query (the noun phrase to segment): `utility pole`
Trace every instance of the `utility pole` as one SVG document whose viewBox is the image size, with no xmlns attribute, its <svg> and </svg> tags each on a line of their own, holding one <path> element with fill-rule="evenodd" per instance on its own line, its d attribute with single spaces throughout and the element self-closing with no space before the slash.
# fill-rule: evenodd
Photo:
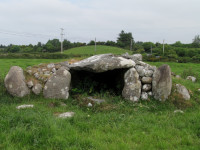
<svg viewBox="0 0 200 150">
<path fill-rule="evenodd" d="M 163 57 L 164 55 L 165 46 L 164 48 L 165 40 L 163 40 Z"/>
<path fill-rule="evenodd" d="M 61 53 L 63 53 L 63 40 L 64 32 L 63 34 L 64 29 L 62 27 L 61 30 L 61 35 L 60 33 L 61 37 Z"/>
<path fill-rule="evenodd" d="M 131 38 L 130 50 L 131 52 L 132 50 L 133 40 Z"/>
<path fill-rule="evenodd" d="M 96 53 L 96 36 L 95 38 L 95 55 Z"/>
</svg>

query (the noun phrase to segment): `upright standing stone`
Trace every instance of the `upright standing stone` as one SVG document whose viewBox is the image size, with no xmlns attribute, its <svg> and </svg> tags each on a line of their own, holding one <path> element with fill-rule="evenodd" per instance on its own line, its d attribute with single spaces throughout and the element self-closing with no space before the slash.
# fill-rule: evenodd
<svg viewBox="0 0 200 150">
<path fill-rule="evenodd" d="M 18 97 L 23 97 L 31 93 L 30 92 L 30 91 L 26 84 L 24 75 L 23 70 L 23 69 L 17 66 L 15 66 L 11 67 L 11 68 L 6 76 L 5 81 L 4 79 L 5 85 L 5 86 L 8 92 L 12 95 Z"/>
<path fill-rule="evenodd" d="M 126 99 L 131 101 L 136 102 L 140 99 L 141 93 L 141 81 L 139 79 L 139 75 L 136 70 L 135 68 L 132 68 L 130 69 L 125 73 L 124 78 L 125 84 L 122 92 L 122 96 Z"/>
<path fill-rule="evenodd" d="M 171 71 L 170 67 L 167 65 L 163 65 L 157 69 L 156 70 L 153 75 L 152 86 L 152 91 L 155 99 L 162 101 L 165 101 L 171 93 L 172 86 Z"/>
<path fill-rule="evenodd" d="M 62 68 L 58 70 L 55 75 L 54 75 L 46 82 L 43 92 L 44 97 L 47 98 L 64 99 L 68 99 L 69 94 L 68 90 L 69 91 L 70 84 L 71 80 L 71 76 L 70 72 Z"/>
</svg>

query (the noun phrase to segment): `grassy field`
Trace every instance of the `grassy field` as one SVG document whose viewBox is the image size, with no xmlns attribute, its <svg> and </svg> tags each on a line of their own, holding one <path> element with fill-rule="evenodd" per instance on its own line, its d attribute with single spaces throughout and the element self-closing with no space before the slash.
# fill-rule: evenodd
<svg viewBox="0 0 200 150">
<path fill-rule="evenodd" d="M 132 51 L 127 50 L 115 47 L 109 46 L 97 45 L 96 50 L 96 54 L 112 53 L 115 54 L 122 54 L 127 52 L 131 54 L 132 54 Z M 71 48 L 73 49 L 66 50 L 65 49 L 64 54 L 89 54 L 94 55 L 95 53 L 94 48 L 95 50 L 94 46 L 82 46 L 84 47 Z"/>
<path fill-rule="evenodd" d="M 85 106 L 80 102 L 89 95 L 86 92 L 81 95 L 73 95 L 67 100 L 55 100 L 45 99 L 40 96 L 31 95 L 24 98 L 15 98 L 11 96 L 6 92 L 1 77 L 0 84 L 0 149 L 11 150 L 42 150 L 46 149 L 51 150 L 87 149 L 114 150 L 139 149 L 143 150 L 148 149 L 161 149 L 198 150 L 200 146 L 200 95 L 197 91 L 200 86 L 200 82 L 194 83 L 181 79 L 173 79 L 173 83 L 181 83 L 191 90 L 192 94 L 191 104 L 186 107 L 178 106 L 169 101 L 164 103 L 158 102 L 154 100 L 136 103 L 131 103 L 124 101 L 121 97 L 103 93 L 94 95 L 107 101 L 104 105 L 97 105 L 91 108 Z M 57 62 L 62 60 L 24 60 L 4 59 L 0 61 L 0 70 L 2 75 L 6 74 L 11 65 L 18 65 L 24 68 L 30 65 L 34 65 L 42 63 L 53 62 Z M 192 67 L 192 71 L 196 73 L 200 73 L 200 64 L 188 64 L 168 63 L 175 74 L 181 74 L 186 69 Z M 75 112 L 75 117 L 68 119 L 59 119 L 54 115 L 59 112 L 66 112 L 71 111 Z M 34 104 L 35 107 L 31 109 L 17 110 L 15 107 L 22 104 Z M 178 109 L 182 109 L 185 113 L 173 113 Z M 153 65 L 159 66 L 164 63 L 150 63 Z M 67 106 L 61 106 L 62 101 Z"/>
</svg>

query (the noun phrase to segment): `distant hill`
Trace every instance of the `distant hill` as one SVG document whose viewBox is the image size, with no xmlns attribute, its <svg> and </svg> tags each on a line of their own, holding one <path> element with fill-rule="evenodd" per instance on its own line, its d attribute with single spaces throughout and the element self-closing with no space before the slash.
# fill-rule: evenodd
<svg viewBox="0 0 200 150">
<path fill-rule="evenodd" d="M 97 54 L 113 53 L 114 54 L 122 54 L 128 52 L 130 54 L 132 54 L 132 51 L 119 48 L 115 47 L 109 46 L 98 45 L 96 48 L 96 53 Z M 95 48 L 92 44 L 92 46 L 85 46 L 69 49 L 64 51 L 64 54 L 85 54 L 94 55 L 95 53 L 94 48 L 95 50 Z"/>
</svg>

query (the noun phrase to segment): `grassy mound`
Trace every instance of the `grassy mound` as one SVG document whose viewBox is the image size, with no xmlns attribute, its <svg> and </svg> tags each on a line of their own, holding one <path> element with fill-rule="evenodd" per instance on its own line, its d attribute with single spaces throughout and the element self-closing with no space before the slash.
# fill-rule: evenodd
<svg viewBox="0 0 200 150">
<path fill-rule="evenodd" d="M 102 54 L 109 53 L 118 54 L 122 54 L 128 52 L 130 54 L 132 54 L 132 51 L 119 48 L 110 46 L 97 45 L 96 50 L 96 54 Z M 71 48 L 73 49 L 66 50 L 65 49 L 64 54 L 81 54 L 79 55 L 83 54 L 94 55 L 95 53 L 95 47 L 93 46 L 82 46 L 84 47 Z"/>
</svg>

